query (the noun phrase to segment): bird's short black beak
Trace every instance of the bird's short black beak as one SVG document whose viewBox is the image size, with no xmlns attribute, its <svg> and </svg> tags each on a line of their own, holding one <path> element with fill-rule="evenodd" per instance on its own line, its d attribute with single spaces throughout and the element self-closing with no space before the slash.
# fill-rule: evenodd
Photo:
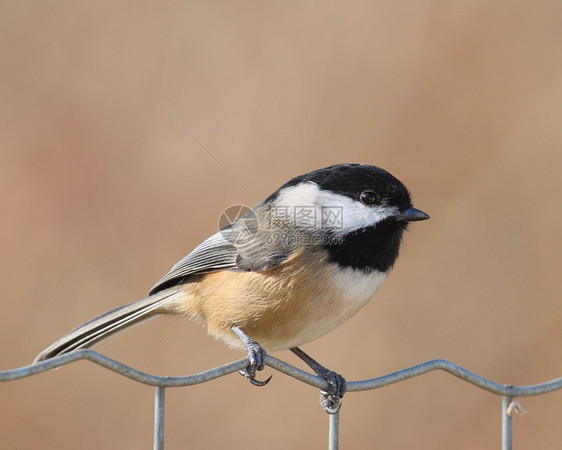
<svg viewBox="0 0 562 450">
<path fill-rule="evenodd" d="M 425 220 L 431 217 L 422 211 L 412 207 L 410 207 L 404 211 L 397 213 L 394 217 L 398 220 L 410 222 L 414 221 L 418 221 Z"/>
</svg>

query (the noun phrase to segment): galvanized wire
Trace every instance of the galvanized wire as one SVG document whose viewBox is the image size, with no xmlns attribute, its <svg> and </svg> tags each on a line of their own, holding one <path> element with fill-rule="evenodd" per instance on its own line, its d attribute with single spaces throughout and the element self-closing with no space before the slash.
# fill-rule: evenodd
<svg viewBox="0 0 562 450">
<path fill-rule="evenodd" d="M 512 417 L 508 410 L 510 404 L 512 400 L 512 398 L 508 396 L 503 396 L 502 399 L 502 450 L 512 450 Z"/>
<path fill-rule="evenodd" d="M 164 449 L 164 430 L 165 388 L 196 385 L 233 373 L 248 366 L 248 359 L 242 359 L 195 374 L 177 377 L 157 376 L 142 372 L 91 350 L 82 349 L 35 364 L 0 372 L 0 382 L 24 378 L 66 365 L 79 360 L 87 360 L 135 381 L 156 387 L 155 400 L 155 415 L 154 448 L 160 450 Z M 451 362 L 441 359 L 435 359 L 398 371 L 382 376 L 364 380 L 347 382 L 347 392 L 376 389 L 437 370 L 441 370 L 489 392 L 502 396 L 502 450 L 511 450 L 512 440 L 512 421 L 509 409 L 514 397 L 531 396 L 543 394 L 562 388 L 562 377 L 539 384 L 524 386 L 505 385 L 494 382 Z M 268 366 L 314 387 L 325 390 L 329 387 L 326 380 L 297 368 L 267 354 L 265 361 Z M 329 449 L 337 449 L 339 444 L 339 413 L 330 417 Z"/>
<path fill-rule="evenodd" d="M 165 387 L 157 386 L 155 390 L 155 403 L 154 436 L 154 450 L 164 450 L 164 428 L 165 406 Z"/>
</svg>

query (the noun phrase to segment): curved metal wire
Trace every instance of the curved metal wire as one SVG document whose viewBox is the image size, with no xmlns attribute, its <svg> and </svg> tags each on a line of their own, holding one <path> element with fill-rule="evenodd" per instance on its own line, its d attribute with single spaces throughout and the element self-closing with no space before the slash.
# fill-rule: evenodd
<svg viewBox="0 0 562 450">
<path fill-rule="evenodd" d="M 6 371 L 0 371 L 0 382 L 10 381 L 31 376 L 81 360 L 88 360 L 107 369 L 138 382 L 156 387 L 155 414 L 154 449 L 164 449 L 164 388 L 196 385 L 233 373 L 248 366 L 248 359 L 242 359 L 195 374 L 175 377 L 151 375 L 140 371 L 91 350 L 81 349 L 49 360 Z M 502 450 L 510 450 L 512 438 L 511 405 L 514 397 L 533 396 L 547 393 L 562 388 L 562 377 L 534 385 L 518 386 L 496 383 L 447 360 L 435 359 L 411 367 L 378 377 L 357 381 L 347 382 L 347 391 L 350 392 L 376 389 L 437 370 L 441 370 L 489 392 L 502 396 Z M 325 380 L 271 356 L 267 355 L 265 361 L 267 366 L 312 386 L 324 390 L 328 388 L 328 384 Z M 336 450 L 338 446 L 338 433 L 339 415 L 330 417 L 330 449 Z"/>
<path fill-rule="evenodd" d="M 86 349 L 81 349 L 49 360 L 6 371 L 0 371 L 0 382 L 19 379 L 34 375 L 72 363 L 79 360 L 88 360 L 119 374 L 141 383 L 153 386 L 166 387 L 180 387 L 198 384 L 224 376 L 244 368 L 248 365 L 248 359 L 240 359 L 224 365 L 195 374 L 175 377 L 151 375 L 133 368 L 94 351 Z M 347 381 L 347 392 L 376 389 L 437 370 L 445 371 L 482 389 L 498 395 L 513 397 L 532 396 L 547 393 L 562 388 L 562 377 L 538 384 L 525 386 L 518 386 L 496 383 L 447 360 L 435 359 L 411 367 L 378 377 L 357 381 Z M 267 355 L 265 361 L 267 365 L 276 370 L 319 389 L 327 389 L 328 385 L 325 380 L 271 356 Z"/>
</svg>

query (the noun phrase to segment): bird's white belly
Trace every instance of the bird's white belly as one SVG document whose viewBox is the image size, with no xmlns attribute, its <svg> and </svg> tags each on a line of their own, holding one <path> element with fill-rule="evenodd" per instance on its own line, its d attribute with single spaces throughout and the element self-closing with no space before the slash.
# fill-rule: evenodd
<svg viewBox="0 0 562 450">
<path fill-rule="evenodd" d="M 371 298 L 387 277 L 388 272 L 373 272 L 367 275 L 362 271 L 349 268 L 334 270 L 327 281 L 329 285 L 326 291 L 326 295 L 310 302 L 310 313 L 306 320 L 302 321 L 299 328 L 290 341 L 282 344 L 283 348 L 295 347 L 311 341 L 331 331 L 356 314 Z"/>
</svg>

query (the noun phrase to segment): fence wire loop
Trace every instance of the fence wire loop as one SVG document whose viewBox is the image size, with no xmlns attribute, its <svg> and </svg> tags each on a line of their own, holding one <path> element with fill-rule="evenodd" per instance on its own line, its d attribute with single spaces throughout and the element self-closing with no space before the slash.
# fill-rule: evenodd
<svg viewBox="0 0 562 450">
<path fill-rule="evenodd" d="M 240 359 L 227 364 L 194 374 L 176 377 L 151 375 L 128 366 L 89 349 L 82 349 L 38 363 L 0 372 L 0 382 L 13 381 L 42 373 L 81 360 L 87 360 L 140 383 L 156 387 L 155 412 L 154 448 L 162 450 L 164 445 L 165 388 L 174 387 L 190 386 L 206 382 L 246 368 L 248 364 L 248 358 Z M 376 389 L 437 370 L 441 370 L 491 393 L 502 396 L 502 450 L 512 450 L 512 416 L 514 412 L 526 414 L 526 412 L 514 398 L 545 394 L 562 388 L 562 377 L 538 384 L 523 386 L 496 383 L 449 361 L 441 359 L 434 359 L 411 367 L 378 377 L 346 383 L 348 393 Z M 328 382 L 324 379 L 295 367 L 270 355 L 266 355 L 264 364 L 278 371 L 325 392 L 329 387 Z M 339 411 L 329 416 L 329 449 L 337 449 L 339 445 Z"/>
</svg>

